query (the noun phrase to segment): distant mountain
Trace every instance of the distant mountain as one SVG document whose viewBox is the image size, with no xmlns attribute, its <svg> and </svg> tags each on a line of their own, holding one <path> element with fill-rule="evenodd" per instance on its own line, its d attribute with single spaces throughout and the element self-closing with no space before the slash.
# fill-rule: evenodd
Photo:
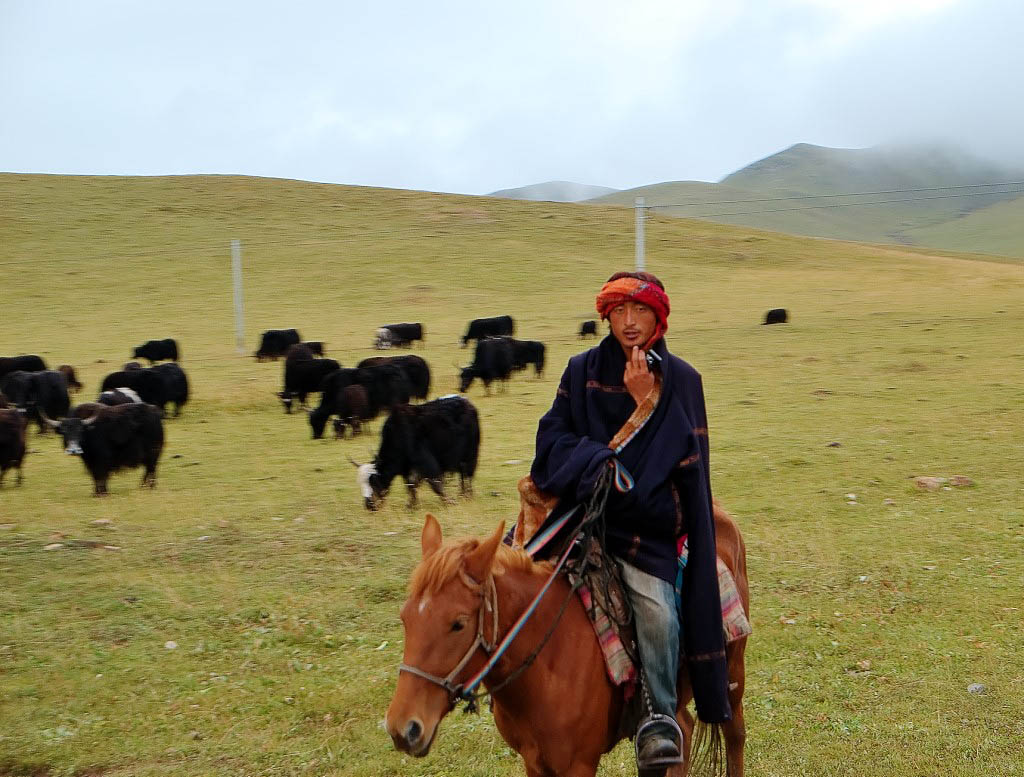
<svg viewBox="0 0 1024 777">
<path fill-rule="evenodd" d="M 975 185 L 1024 180 L 1024 171 L 979 159 L 955 148 L 931 146 L 888 146 L 860 149 L 836 149 L 801 143 L 755 162 L 723 178 L 720 183 L 690 182 L 661 183 L 599 197 L 594 202 L 630 205 L 641 195 L 656 213 L 709 220 L 788 233 L 873 242 L 884 242 L 1024 256 L 1024 231 L 1017 226 L 1020 207 L 1006 207 L 1011 201 L 1024 206 L 1024 186 L 985 187 Z"/>
<path fill-rule="evenodd" d="M 800 143 L 749 165 L 723 178 L 721 183 L 759 191 L 781 189 L 790 189 L 813 194 L 921 188 L 1019 180 L 1021 173 L 977 158 L 958 149 L 939 146 L 910 146 L 900 145 L 855 149 L 836 149 Z"/>
<path fill-rule="evenodd" d="M 582 184 L 565 181 L 550 181 L 516 188 L 505 189 L 493 192 L 489 196 L 513 199 L 537 201 L 566 202 L 578 202 L 613 193 L 618 190 L 607 187 Z"/>
</svg>

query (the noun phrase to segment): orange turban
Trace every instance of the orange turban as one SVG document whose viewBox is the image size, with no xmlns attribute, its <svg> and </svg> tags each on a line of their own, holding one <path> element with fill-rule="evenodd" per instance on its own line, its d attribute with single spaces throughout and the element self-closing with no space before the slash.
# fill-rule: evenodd
<svg viewBox="0 0 1024 777">
<path fill-rule="evenodd" d="M 596 309 L 602 320 L 606 319 L 614 307 L 628 300 L 646 305 L 654 312 L 657 320 L 656 330 L 642 349 L 647 350 L 664 335 L 668 328 L 667 319 L 670 312 L 669 298 L 654 276 L 644 273 L 629 274 L 625 273 L 616 273 L 602 288 L 596 297 Z"/>
</svg>

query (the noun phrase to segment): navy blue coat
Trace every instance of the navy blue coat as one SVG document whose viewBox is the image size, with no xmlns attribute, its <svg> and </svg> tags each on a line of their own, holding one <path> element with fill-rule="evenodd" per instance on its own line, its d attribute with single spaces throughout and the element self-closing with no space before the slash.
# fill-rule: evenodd
<svg viewBox="0 0 1024 777">
<path fill-rule="evenodd" d="M 531 475 L 538 488 L 561 498 L 553 516 L 590 497 L 600 473 L 614 455 L 632 475 L 636 485 L 624 495 L 612 489 L 606 516 L 606 540 L 609 552 L 654 575 L 673 582 L 676 578 L 676 542 L 687 533 L 689 555 L 683 578 L 681 612 L 683 623 L 681 638 L 700 719 L 712 724 L 732 718 L 727 693 L 728 680 L 717 573 L 717 562 L 708 459 L 707 421 L 701 377 L 691 365 L 669 353 L 662 339 L 652 347 L 660 357 L 661 397 L 649 422 L 616 454 L 607 445 L 637 407 L 623 384 L 626 354 L 610 334 L 597 346 L 570 359 L 551 408 L 540 420 Z"/>
</svg>

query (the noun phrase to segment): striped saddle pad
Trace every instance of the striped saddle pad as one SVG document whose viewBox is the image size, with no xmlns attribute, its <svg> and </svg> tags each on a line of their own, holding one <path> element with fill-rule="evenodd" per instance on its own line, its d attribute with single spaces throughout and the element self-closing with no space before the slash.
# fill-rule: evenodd
<svg viewBox="0 0 1024 777">
<path fill-rule="evenodd" d="M 578 594 L 584 607 L 589 614 L 605 659 L 608 675 L 613 684 L 620 685 L 637 679 L 636 668 L 622 641 L 633 642 L 632 626 L 628 627 L 629 634 L 618 633 L 616 624 L 625 621 L 624 591 L 617 585 L 607 590 L 601 585 L 594 585 L 591 576 L 597 572 L 592 566 L 601 564 L 593 548 L 588 556 L 592 563 L 591 570 L 584 578 L 578 589 Z M 718 558 L 718 574 L 725 640 L 727 644 L 752 633 L 752 629 L 739 596 L 733 576 L 723 561 Z M 688 549 L 684 543 L 679 559 L 680 569 L 685 567 Z M 569 571 L 570 580 L 575 584 L 574 571 Z"/>
</svg>

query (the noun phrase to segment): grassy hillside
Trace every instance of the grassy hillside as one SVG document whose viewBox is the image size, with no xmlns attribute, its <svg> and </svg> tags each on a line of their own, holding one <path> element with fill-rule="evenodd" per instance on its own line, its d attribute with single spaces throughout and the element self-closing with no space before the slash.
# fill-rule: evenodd
<svg viewBox="0 0 1024 777">
<path fill-rule="evenodd" d="M 365 355 L 375 325 L 396 321 L 424 321 L 435 396 L 453 389 L 459 337 L 469 317 L 510 312 L 521 336 L 548 341 L 551 367 L 543 379 L 516 376 L 506 394 L 468 393 L 482 415 L 483 444 L 475 498 L 445 509 L 423 490 L 421 508 L 437 511 L 448 534 L 483 533 L 518 514 L 514 483 L 529 465 L 537 419 L 550 404 L 565 359 L 585 346 L 573 336 L 603 278 L 632 262 L 632 213 L 618 206 L 558 205 L 234 177 L 94 178 L 0 175 L 0 262 L 5 274 L 0 353 L 32 352 L 77 365 L 91 399 L 100 380 L 147 337 L 179 337 L 195 395 L 182 418 L 170 422 L 155 492 L 138 490 L 138 471 L 113 477 L 110 498 L 94 499 L 84 470 L 50 438 L 31 435 L 23 487 L 0 490 L 0 775 L 453 775 L 520 775 L 521 766 L 496 733 L 491 716 L 449 716 L 428 759 L 398 756 L 379 725 L 394 687 L 403 639 L 397 616 L 418 550 L 422 511 L 406 512 L 398 483 L 382 513 L 363 512 L 348 458 L 366 459 L 379 431 L 354 441 L 311 441 L 304 416 L 285 416 L 275 402 L 282 366 L 235 355 L 228 241 L 243 240 L 248 348 L 265 327 L 295 326 L 347 365 Z M 736 514 L 748 547 L 755 633 L 748 648 L 747 715 L 750 775 L 1019 775 L 1024 713 L 1019 595 L 1024 579 L 1024 494 L 1020 487 L 1024 393 L 1021 388 L 1024 271 L 1019 264 L 808 239 L 655 215 L 648 228 L 648 266 L 665 280 L 674 305 L 668 345 L 702 371 L 708 399 L 715 495 Z M 973 487 L 921 492 L 911 476 L 971 477 Z M 623 744 L 604 761 L 602 777 L 634 774 L 631 750 Z M 760 326 L 765 308 L 789 307 L 791 325 Z"/>
<path fill-rule="evenodd" d="M 1000 203 L 973 212 L 956 219 L 930 226 L 908 230 L 905 234 L 910 241 L 925 245 L 943 245 L 953 250 L 970 251 L 975 246 L 983 244 L 992 252 L 1010 256 L 1021 256 L 1024 230 L 1024 197 Z"/>
<path fill-rule="evenodd" d="M 645 196 L 648 205 L 669 205 L 658 210 L 663 213 L 790 233 L 860 241 L 883 242 L 1019 256 L 1024 256 L 1024 236 L 1012 214 L 1000 205 L 1010 200 L 1024 201 L 1022 185 L 996 189 L 969 188 L 970 184 L 1024 180 L 1024 172 L 991 164 L 951 150 L 900 148 L 836 149 L 799 144 L 752 164 L 714 184 L 691 182 L 657 184 L 598 198 L 596 202 L 632 205 L 636 196 Z M 985 228 L 961 230 L 965 218 L 978 213 Z M 836 196 L 852 192 L 891 192 L 867 196 Z M 933 187 L 969 187 L 937 190 Z M 916 188 L 930 191 L 906 192 Z"/>
</svg>

